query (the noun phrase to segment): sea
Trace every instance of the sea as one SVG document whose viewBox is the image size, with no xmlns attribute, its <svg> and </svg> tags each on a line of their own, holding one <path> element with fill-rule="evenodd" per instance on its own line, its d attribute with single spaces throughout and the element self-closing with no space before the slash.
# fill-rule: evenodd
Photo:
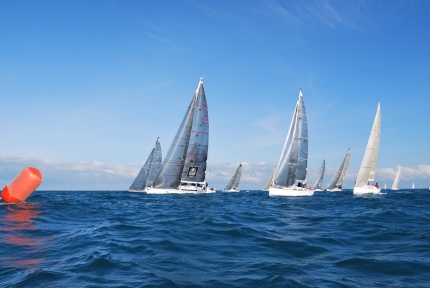
<svg viewBox="0 0 430 288">
<path fill-rule="evenodd" d="M 16 204 L 0 203 L 0 287 L 415 287 L 430 287 L 430 189 L 416 189 L 389 191 L 381 195 L 355 197 L 350 189 L 339 192 L 317 192 L 311 197 L 271 197 L 264 191 L 242 191 L 238 193 L 219 192 L 201 195 L 151 195 L 121 191 L 35 191 L 25 202 Z"/>
</svg>

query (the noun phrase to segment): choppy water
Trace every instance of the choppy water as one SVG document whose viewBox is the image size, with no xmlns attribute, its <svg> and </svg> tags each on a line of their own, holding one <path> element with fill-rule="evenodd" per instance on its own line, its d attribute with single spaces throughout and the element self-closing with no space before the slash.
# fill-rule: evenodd
<svg viewBox="0 0 430 288">
<path fill-rule="evenodd" d="M 380 196 L 353 197 L 351 189 L 340 193 L 317 192 L 313 197 L 269 197 L 267 192 L 257 191 L 200 195 L 150 195 L 124 192 L 36 191 L 22 204 L 0 204 L 0 287 L 430 287 L 430 190 L 392 191 Z"/>
</svg>

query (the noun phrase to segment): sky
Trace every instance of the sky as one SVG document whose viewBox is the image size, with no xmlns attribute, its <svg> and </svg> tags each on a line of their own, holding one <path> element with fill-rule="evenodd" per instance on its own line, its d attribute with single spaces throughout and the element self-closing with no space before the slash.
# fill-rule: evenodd
<svg viewBox="0 0 430 288">
<path fill-rule="evenodd" d="M 399 166 L 403 167 L 399 188 L 430 187 L 430 175 L 428 110 L 430 106 L 430 17 L 430 0 L 357 0 L 345 1 L 311 0 L 304 1 L 254 0 L 217 1 L 205 0 L 94 0 L 90 1 L 74 0 L 0 0 L 0 187 L 8 184 L 25 166 L 34 166 L 41 171 L 44 180 L 38 190 L 128 190 L 159 136 L 165 156 L 201 77 L 203 76 L 209 111 L 210 130 L 207 181 L 217 189 L 223 189 L 239 164 L 243 163 L 243 173 L 239 189 L 261 190 L 277 165 L 301 86 L 307 111 L 309 130 L 308 182 L 312 185 L 324 158 L 327 168 L 322 186 L 327 186 L 343 159 L 347 149 L 351 147 L 351 159 L 343 187 L 352 188 L 359 169 L 379 101 L 382 115 L 381 142 L 375 181 L 390 188 Z"/>
</svg>

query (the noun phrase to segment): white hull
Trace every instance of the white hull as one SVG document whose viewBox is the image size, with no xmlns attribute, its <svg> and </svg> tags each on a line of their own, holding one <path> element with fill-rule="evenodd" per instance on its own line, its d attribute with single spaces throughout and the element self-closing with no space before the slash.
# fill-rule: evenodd
<svg viewBox="0 0 430 288">
<path fill-rule="evenodd" d="M 141 193 L 147 193 L 147 191 L 145 190 L 129 189 L 128 191 L 130 192 Z"/>
<path fill-rule="evenodd" d="M 153 188 L 149 188 L 147 191 L 148 194 L 204 194 L 215 193 L 215 190 L 208 189 L 206 190 L 189 190 L 177 189 L 173 189 Z"/>
<path fill-rule="evenodd" d="M 147 188 L 146 190 L 148 194 L 200 194 L 215 193 L 215 191 L 216 190 L 207 188 L 205 182 L 182 182 L 180 186 L 176 189 L 168 188 Z"/>
<path fill-rule="evenodd" d="M 358 194 L 356 195 L 363 194 L 377 194 L 381 193 L 381 189 L 374 186 L 368 185 L 360 187 L 354 187 L 353 194 Z"/>
<path fill-rule="evenodd" d="M 269 196 L 311 196 L 314 194 L 314 190 L 311 190 L 307 188 L 303 188 L 294 186 L 291 187 L 279 188 L 270 187 L 269 192 Z"/>
<path fill-rule="evenodd" d="M 315 189 L 312 191 L 317 192 L 322 192 L 325 190 L 321 189 L 317 188 L 319 189 Z"/>
<path fill-rule="evenodd" d="M 331 189 L 325 189 L 329 192 L 342 192 L 343 190 L 338 188 L 335 188 Z"/>
<path fill-rule="evenodd" d="M 240 190 L 234 189 L 231 189 L 227 190 L 223 190 L 223 192 L 240 192 Z"/>
</svg>

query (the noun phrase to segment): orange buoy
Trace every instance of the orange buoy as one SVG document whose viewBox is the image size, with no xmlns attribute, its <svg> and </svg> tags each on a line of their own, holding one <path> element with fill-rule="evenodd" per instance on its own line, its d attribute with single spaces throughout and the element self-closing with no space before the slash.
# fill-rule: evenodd
<svg viewBox="0 0 430 288">
<path fill-rule="evenodd" d="M 26 167 L 8 184 L 4 187 L 2 191 L 1 196 L 4 202 L 19 202 L 23 201 L 41 184 L 42 180 L 42 176 L 39 170 L 33 167 Z"/>
</svg>

